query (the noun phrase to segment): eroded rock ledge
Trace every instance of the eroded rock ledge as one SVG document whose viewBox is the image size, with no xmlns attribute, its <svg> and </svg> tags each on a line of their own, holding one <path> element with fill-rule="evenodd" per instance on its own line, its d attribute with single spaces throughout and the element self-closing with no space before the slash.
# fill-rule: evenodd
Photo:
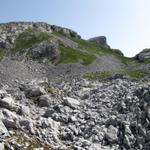
<svg viewBox="0 0 150 150">
<path fill-rule="evenodd" d="M 79 36 L 75 31 L 65 28 L 60 27 L 58 26 L 52 25 L 42 22 L 9 22 L 11 23 L 6 23 L 0 24 L 0 47 L 3 48 L 9 48 L 13 43 L 14 45 L 15 40 L 18 36 L 20 34 L 26 30 L 29 29 L 34 29 L 32 28 L 37 29 L 43 31 L 41 32 L 46 32 L 50 33 L 55 32 L 61 32 L 59 33 L 66 35 L 64 36 L 72 37 L 76 37 L 80 38 L 80 34 Z"/>
</svg>

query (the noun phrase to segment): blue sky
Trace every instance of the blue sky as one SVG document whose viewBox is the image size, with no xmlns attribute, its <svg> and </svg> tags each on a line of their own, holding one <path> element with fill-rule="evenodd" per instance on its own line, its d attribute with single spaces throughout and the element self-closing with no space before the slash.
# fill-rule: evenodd
<svg viewBox="0 0 150 150">
<path fill-rule="evenodd" d="M 126 56 L 133 56 L 140 51 L 145 48 L 150 48 L 150 0 L 0 0 L 0 22 L 21 21 L 42 21 L 61 26 L 67 27 L 72 29 L 76 31 L 85 39 L 87 39 L 95 36 L 104 35 L 107 37 L 108 43 L 112 48 L 117 48 L 123 51 Z"/>
</svg>

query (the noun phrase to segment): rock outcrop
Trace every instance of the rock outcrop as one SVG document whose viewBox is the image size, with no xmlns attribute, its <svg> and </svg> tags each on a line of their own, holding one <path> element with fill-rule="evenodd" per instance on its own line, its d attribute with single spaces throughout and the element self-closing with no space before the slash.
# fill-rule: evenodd
<svg viewBox="0 0 150 150">
<path fill-rule="evenodd" d="M 135 58 L 141 61 L 143 61 L 150 60 L 150 49 L 144 49 L 144 50 L 135 56 Z"/>
<path fill-rule="evenodd" d="M 31 56 L 30 57 L 34 60 L 43 60 L 43 61 L 47 59 L 48 61 L 52 61 L 57 59 L 59 56 L 59 52 L 56 46 L 50 43 L 44 42 L 39 44 L 38 44 L 33 47 L 29 50 L 31 52 L 29 52 Z"/>
<path fill-rule="evenodd" d="M 0 24 L 0 48 L 11 48 L 14 43 L 16 39 L 19 35 L 20 34 L 29 29 L 37 29 L 41 31 L 42 32 L 46 32 L 50 33 L 55 32 L 59 32 L 64 35 L 70 37 L 76 37 L 80 38 L 80 34 L 79 36 L 75 31 L 65 28 L 59 27 L 60 26 L 50 25 L 49 24 L 42 22 L 9 22 L 11 23 L 6 23 Z"/>
<path fill-rule="evenodd" d="M 99 45 L 109 48 L 111 47 L 107 44 L 107 40 L 105 36 L 97 36 L 99 37 L 90 38 L 88 41 L 94 42 L 98 44 Z"/>
</svg>

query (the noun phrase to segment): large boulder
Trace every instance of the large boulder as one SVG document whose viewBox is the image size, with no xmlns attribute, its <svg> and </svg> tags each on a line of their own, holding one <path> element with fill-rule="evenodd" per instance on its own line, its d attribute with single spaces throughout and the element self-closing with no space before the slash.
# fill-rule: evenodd
<svg viewBox="0 0 150 150">
<path fill-rule="evenodd" d="M 7 129 L 1 120 L 0 121 L 0 139 L 4 138 L 9 136 L 9 133 Z"/>
<path fill-rule="evenodd" d="M 107 40 L 105 36 L 97 36 L 99 37 L 95 37 L 88 40 L 88 41 L 98 43 L 96 44 L 109 48 L 111 47 L 107 44 Z"/>
<path fill-rule="evenodd" d="M 0 48 L 2 49 L 9 48 L 8 44 L 6 42 L 2 41 L 0 41 Z"/>
<path fill-rule="evenodd" d="M 73 98 L 69 97 L 64 97 L 64 103 L 68 106 L 74 109 L 79 107 L 80 103 L 79 101 Z"/>
<path fill-rule="evenodd" d="M 42 107 L 49 107 L 52 100 L 50 96 L 46 94 L 47 95 L 41 95 L 39 98 L 39 106 Z"/>
<path fill-rule="evenodd" d="M 11 109 L 14 107 L 15 103 L 14 99 L 8 94 L 7 93 L 6 91 L 0 90 L 0 107 L 4 108 Z"/>
<path fill-rule="evenodd" d="M 116 143 L 118 140 L 118 129 L 115 127 L 111 125 L 110 125 L 107 130 L 106 135 L 105 135 L 107 140 L 111 143 Z"/>
<path fill-rule="evenodd" d="M 144 50 L 135 56 L 135 58 L 141 61 L 150 60 L 150 49 L 144 49 Z"/>
<path fill-rule="evenodd" d="M 30 52 L 31 50 L 31 57 L 36 60 L 43 60 L 48 59 L 46 60 L 52 61 L 58 58 L 59 54 L 59 52 L 57 48 L 53 45 L 49 43 L 45 42 L 38 44 L 32 48 L 31 48 Z"/>
<path fill-rule="evenodd" d="M 31 87 L 25 90 L 25 94 L 27 98 L 36 97 L 38 97 L 45 94 L 46 93 L 44 89 L 45 88 L 43 88 L 39 86 L 34 86 L 32 87 Z"/>
</svg>

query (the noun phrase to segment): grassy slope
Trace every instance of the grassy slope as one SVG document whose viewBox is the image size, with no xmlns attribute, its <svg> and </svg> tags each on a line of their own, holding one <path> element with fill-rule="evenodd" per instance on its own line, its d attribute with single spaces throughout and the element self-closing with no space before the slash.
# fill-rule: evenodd
<svg viewBox="0 0 150 150">
<path fill-rule="evenodd" d="M 68 47 L 64 47 L 62 46 L 60 47 L 61 55 L 60 59 L 58 63 L 59 64 L 64 63 L 62 64 L 70 63 L 74 63 L 79 62 L 84 65 L 87 65 L 92 63 L 96 58 L 97 57 L 93 55 L 86 52 L 79 51 Z"/>
<path fill-rule="evenodd" d="M 71 38 L 72 40 L 78 43 L 79 43 L 79 48 L 83 49 L 89 52 L 91 52 L 99 55 L 100 56 L 106 55 L 104 56 L 110 55 L 115 56 L 121 60 L 122 62 L 122 63 L 126 64 L 128 62 L 136 61 L 132 58 L 129 58 L 124 56 L 118 51 L 113 51 L 112 49 L 101 46 L 96 44 L 97 43 L 87 41 L 82 39 L 79 39 Z"/>
<path fill-rule="evenodd" d="M 69 48 L 71 47 L 66 47 L 62 45 L 59 47 L 60 53 L 60 59 L 58 62 L 58 64 L 63 63 L 63 64 L 70 63 L 74 63 L 78 62 L 84 65 L 86 65 L 90 64 L 95 60 L 97 56 L 111 55 L 116 57 L 120 59 L 124 64 L 128 64 L 129 62 L 133 62 L 137 63 L 137 61 L 135 59 L 122 56 L 119 52 L 111 50 L 110 48 L 105 48 L 107 47 L 100 46 L 95 43 L 91 42 L 82 39 L 71 37 L 67 37 L 71 40 L 79 44 L 77 49 Z M 58 36 L 62 38 L 66 38 L 65 36 L 60 33 L 56 32 L 49 34 L 45 32 L 38 31 L 38 30 L 28 28 L 26 31 L 19 35 L 15 42 L 14 46 L 15 47 L 10 50 L 13 54 L 17 52 L 24 53 L 26 49 L 27 49 L 38 43 L 45 41 L 50 41 L 50 40 L 53 35 Z M 8 52 L 8 50 L 0 49 L 0 59 L 2 59 L 4 55 Z M 147 61 L 143 63 L 149 63 L 149 61 Z"/>
<path fill-rule="evenodd" d="M 2 60 L 2 58 L 6 55 L 7 55 L 8 50 L 6 49 L 4 49 L 0 48 L 0 60 Z"/>
<path fill-rule="evenodd" d="M 112 49 L 104 47 L 104 46 L 97 45 L 96 43 L 87 41 L 87 40 L 77 38 L 71 37 L 69 37 L 69 39 L 77 43 L 78 43 L 78 48 L 88 53 L 93 55 L 95 54 L 99 56 L 110 55 L 115 56 L 121 60 L 123 62 L 121 63 L 127 64 L 129 62 L 135 62 L 136 60 L 132 58 L 125 57 L 118 51 L 113 51 Z M 54 34 L 54 35 L 64 38 L 64 37 L 65 36 L 60 33 L 56 32 L 52 34 Z"/>
<path fill-rule="evenodd" d="M 126 70 L 112 71 L 97 72 L 95 73 L 88 73 L 84 75 L 83 76 L 83 77 L 88 79 L 91 80 L 102 80 L 106 79 L 115 74 L 129 75 L 127 76 L 138 79 L 145 77 L 148 73 L 146 70 L 137 69 L 139 70 Z"/>
</svg>

